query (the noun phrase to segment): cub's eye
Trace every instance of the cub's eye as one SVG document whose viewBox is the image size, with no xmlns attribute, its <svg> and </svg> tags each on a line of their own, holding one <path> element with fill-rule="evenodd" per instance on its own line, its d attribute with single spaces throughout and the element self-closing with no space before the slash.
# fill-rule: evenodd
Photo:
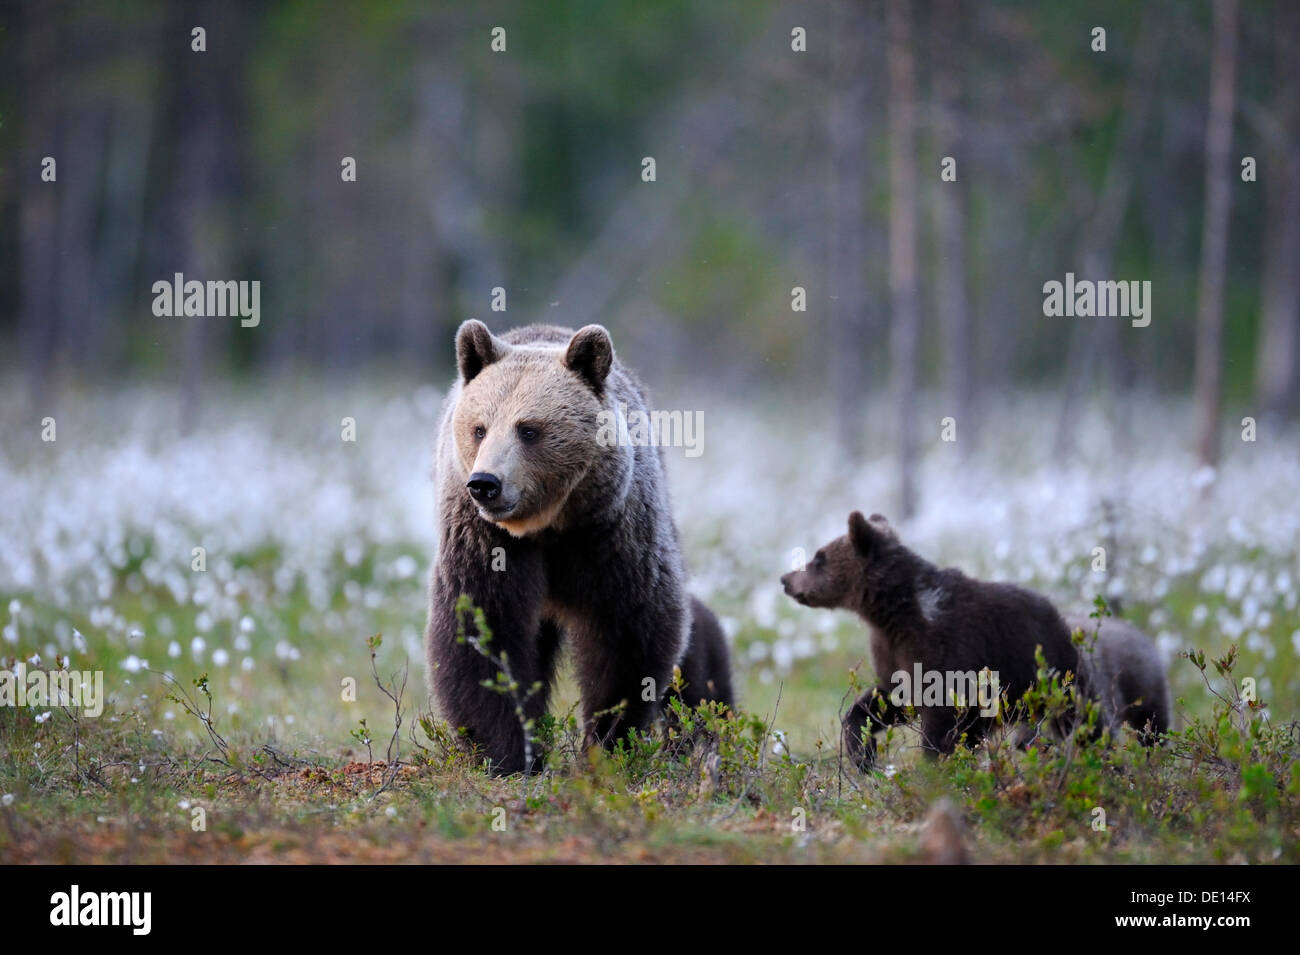
<svg viewBox="0 0 1300 955">
<path fill-rule="evenodd" d="M 474 427 L 473 431 L 473 435 L 476 440 L 481 440 L 485 437 L 487 432 L 485 426 L 479 425 Z"/>
<path fill-rule="evenodd" d="M 520 424 L 517 428 L 517 433 L 521 441 L 528 443 L 534 443 L 540 436 L 540 430 L 534 427 Z"/>
<path fill-rule="evenodd" d="M 824 568 L 826 563 L 826 558 L 824 553 L 818 552 L 814 558 L 812 566 L 816 569 L 820 570 Z"/>
</svg>

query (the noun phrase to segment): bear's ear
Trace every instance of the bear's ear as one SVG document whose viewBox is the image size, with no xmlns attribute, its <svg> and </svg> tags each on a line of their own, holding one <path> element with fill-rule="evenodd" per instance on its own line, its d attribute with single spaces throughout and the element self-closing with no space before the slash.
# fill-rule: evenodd
<svg viewBox="0 0 1300 955">
<path fill-rule="evenodd" d="M 884 516 L 874 512 L 868 519 L 868 523 L 885 536 L 893 540 L 897 540 L 897 533 Z"/>
<path fill-rule="evenodd" d="M 504 353 L 508 346 L 494 337 L 481 321 L 471 319 L 462 323 L 456 335 L 456 346 L 458 370 L 462 380 L 467 383 L 479 374 L 483 368 L 499 359 Z"/>
<path fill-rule="evenodd" d="M 860 511 L 853 511 L 849 517 L 848 524 L 849 539 L 855 550 L 862 555 L 869 555 L 881 541 L 881 531 L 865 518 Z"/>
<path fill-rule="evenodd" d="M 592 324 L 583 327 L 576 332 L 569 343 L 564 360 L 566 367 L 580 375 L 599 396 L 603 393 L 605 381 L 611 369 L 614 357 L 612 342 L 606 329 L 600 325 Z"/>
</svg>

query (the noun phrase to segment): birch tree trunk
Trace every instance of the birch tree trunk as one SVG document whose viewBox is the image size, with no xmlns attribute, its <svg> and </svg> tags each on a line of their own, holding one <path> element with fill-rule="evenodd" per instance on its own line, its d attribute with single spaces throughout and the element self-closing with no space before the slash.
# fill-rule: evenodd
<svg viewBox="0 0 1300 955">
<path fill-rule="evenodd" d="M 828 290 L 830 374 L 837 444 L 848 461 L 858 460 L 863 450 L 866 395 L 864 346 L 867 339 L 865 316 L 866 225 L 863 181 L 866 171 L 866 74 L 862 67 L 865 44 L 865 21 L 859 4 L 840 1 L 833 7 L 832 66 L 832 88 L 827 129 L 830 162 Z"/>
<path fill-rule="evenodd" d="M 60 155 L 56 141 L 58 105 L 55 69 L 57 42 L 55 10 L 37 0 L 30 0 L 22 6 L 21 63 L 22 100 L 27 107 L 22 115 L 21 156 L 15 175 L 18 184 L 19 206 L 20 311 L 19 328 L 28 381 L 28 397 L 33 415 L 51 414 L 52 380 L 59 337 L 57 302 L 59 194 L 60 182 L 41 181 L 42 157 Z"/>
<path fill-rule="evenodd" d="M 914 138 L 916 101 L 914 61 L 907 0 L 888 0 L 886 7 L 887 31 L 887 62 L 889 81 L 890 171 L 891 194 L 889 280 L 891 300 L 891 355 L 898 449 L 900 517 L 905 520 L 915 514 L 917 503 L 916 480 L 917 437 L 916 428 L 917 371 L 919 340 L 919 316 L 917 278 L 917 244 L 918 220 Z"/>
<path fill-rule="evenodd" d="M 1277 6 L 1276 65 L 1278 76 L 1276 100 L 1278 135 L 1269 149 L 1263 172 L 1267 194 L 1262 315 L 1257 364 L 1256 393 L 1264 415 L 1275 422 L 1284 416 L 1294 395 L 1297 342 L 1297 325 L 1300 321 L 1300 62 L 1296 52 L 1300 47 L 1300 7 L 1287 2 Z"/>
<path fill-rule="evenodd" d="M 1222 349 L 1225 284 L 1230 202 L 1229 163 L 1235 95 L 1237 0 L 1215 0 L 1213 8 L 1213 27 L 1209 109 L 1205 145 L 1205 185 L 1206 201 L 1202 237 L 1196 348 L 1195 389 L 1197 412 L 1197 453 L 1201 465 L 1215 466 L 1219 458 L 1219 426 L 1222 409 Z"/>
<path fill-rule="evenodd" d="M 959 179 L 953 183 L 935 180 L 933 214 L 937 250 L 936 299 L 942 336 L 943 371 L 945 383 L 945 415 L 952 415 L 958 423 L 958 450 L 963 459 L 969 456 L 975 437 L 974 387 L 972 363 L 972 341 L 967 282 L 965 181 L 962 177 L 964 159 L 961 95 L 961 72 L 963 40 L 969 12 L 965 0 L 940 0 L 935 9 L 937 47 L 934 60 L 934 138 L 937 156 L 956 159 Z"/>
</svg>

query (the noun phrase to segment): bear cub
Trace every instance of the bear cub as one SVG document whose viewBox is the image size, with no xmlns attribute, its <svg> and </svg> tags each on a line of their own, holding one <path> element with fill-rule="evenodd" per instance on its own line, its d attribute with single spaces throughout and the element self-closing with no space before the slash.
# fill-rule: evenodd
<svg viewBox="0 0 1300 955">
<path fill-rule="evenodd" d="M 696 708 L 706 702 L 718 702 L 730 707 L 735 701 L 731 678 L 729 656 L 726 640 L 721 624 L 712 610 L 696 597 L 691 596 L 692 625 L 687 650 L 679 664 L 682 678 L 681 700 L 687 707 Z"/>
<path fill-rule="evenodd" d="M 847 534 L 820 548 L 807 566 L 781 577 L 786 593 L 806 606 L 850 609 L 870 625 L 870 656 L 879 683 L 855 701 L 842 722 L 846 754 L 864 771 L 875 762 L 874 733 L 905 718 L 906 706 L 894 702 L 893 674 L 938 673 L 948 682 L 949 675 L 992 671 L 1004 705 L 1013 707 L 1037 680 L 1036 648 L 1041 647 L 1047 666 L 1061 674 L 1080 671 L 1080 657 L 1066 622 L 1046 598 L 1018 586 L 973 580 L 954 568 L 938 568 L 904 546 L 883 516 L 851 514 Z M 1143 681 L 1124 680 L 1128 655 L 1142 655 L 1127 625 L 1104 625 L 1090 671 L 1080 675 L 1079 690 L 1111 707 L 1111 716 L 1102 719 L 1115 730 L 1117 715 L 1160 733 L 1168 727 L 1167 713 Z M 978 743 L 995 723 L 994 713 L 971 698 L 969 706 L 921 705 L 921 687 L 915 687 L 912 700 L 921 719 L 922 745 L 930 755 L 950 752 L 964 735 L 969 746 Z M 1152 645 L 1149 659 L 1159 662 Z"/>
<path fill-rule="evenodd" d="M 561 645 L 566 645 L 575 664 L 586 744 L 610 746 L 633 729 L 643 730 L 663 712 L 675 665 L 683 670 L 686 702 L 733 702 L 725 641 L 713 613 L 687 594 L 685 567 L 669 502 L 662 448 L 600 440 L 599 419 L 618 408 L 648 412 L 647 395 L 635 376 L 617 358 L 607 330 L 596 324 L 575 330 L 535 324 L 496 336 L 477 320 L 463 323 L 456 336 L 458 378 L 444 402 L 435 458 L 440 548 L 431 574 L 426 645 L 432 690 L 444 715 L 500 774 L 541 769 L 541 753 L 525 766 L 524 734 L 514 696 L 493 688 L 505 657 L 527 721 L 545 714 Z M 481 610 L 493 637 L 484 655 L 463 637 L 476 636 L 474 621 L 455 609 L 462 594 Z"/>
<path fill-rule="evenodd" d="M 1079 686 L 1100 704 L 1102 728 L 1108 728 L 1115 737 L 1125 722 L 1138 731 L 1144 742 L 1152 743 L 1172 728 L 1171 694 L 1164 666 L 1154 641 L 1144 632 L 1129 622 L 1111 616 L 1099 620 L 1067 613 L 1064 620 L 1071 632 L 1082 631 L 1085 637 L 1078 664 Z"/>
</svg>

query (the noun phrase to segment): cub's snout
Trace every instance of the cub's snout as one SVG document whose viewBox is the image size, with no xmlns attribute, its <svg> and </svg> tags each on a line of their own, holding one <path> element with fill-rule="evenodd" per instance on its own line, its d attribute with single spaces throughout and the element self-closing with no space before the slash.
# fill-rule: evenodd
<svg viewBox="0 0 1300 955">
<path fill-rule="evenodd" d="M 780 578 L 786 594 L 800 604 L 807 604 L 806 594 L 802 579 L 803 573 L 795 570 L 785 574 Z"/>
</svg>

